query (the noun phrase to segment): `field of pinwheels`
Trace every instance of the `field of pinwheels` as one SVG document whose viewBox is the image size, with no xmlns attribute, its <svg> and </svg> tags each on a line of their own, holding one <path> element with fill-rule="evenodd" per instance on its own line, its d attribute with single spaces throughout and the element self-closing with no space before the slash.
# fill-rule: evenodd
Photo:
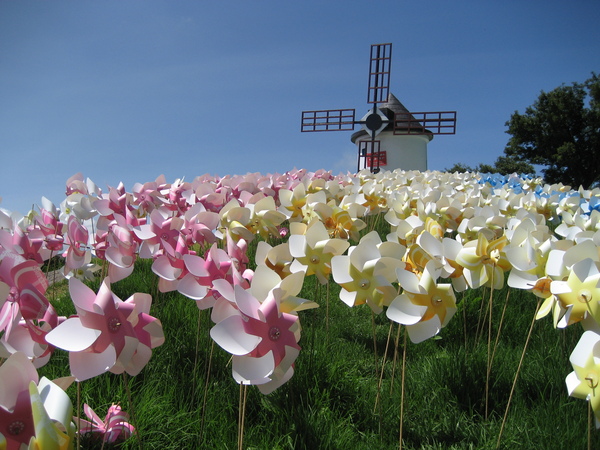
<svg viewBox="0 0 600 450">
<path fill-rule="evenodd" d="M 25 216 L 0 209 L 0 449 L 137 448 L 591 448 L 600 446 L 596 428 L 600 423 L 600 191 L 544 184 L 542 179 L 433 172 L 400 171 L 333 176 L 330 172 L 296 170 L 281 174 L 215 177 L 206 175 L 190 181 L 156 181 L 101 189 L 78 173 L 66 182 L 66 198 L 58 207 L 43 198 L 41 207 Z"/>
</svg>

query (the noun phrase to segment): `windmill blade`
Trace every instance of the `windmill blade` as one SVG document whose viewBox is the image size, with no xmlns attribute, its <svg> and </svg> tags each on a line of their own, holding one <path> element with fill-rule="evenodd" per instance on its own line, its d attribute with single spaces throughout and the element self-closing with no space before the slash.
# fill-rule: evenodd
<svg viewBox="0 0 600 450">
<path fill-rule="evenodd" d="M 370 66 L 368 89 L 368 95 L 367 102 L 371 104 L 383 103 L 387 101 L 389 90 L 391 63 L 391 57 L 392 43 L 380 44 L 371 45 Z"/>
<path fill-rule="evenodd" d="M 442 111 L 438 112 L 423 112 L 401 113 L 396 113 L 394 121 L 394 135 L 402 135 L 406 134 L 419 135 L 427 134 L 434 135 L 455 134 L 456 128 L 456 111 Z"/>
<path fill-rule="evenodd" d="M 355 109 L 335 109 L 333 110 L 326 110 L 304 111 L 302 113 L 301 132 L 307 132 L 330 131 L 337 131 L 354 130 L 355 120 Z"/>
</svg>

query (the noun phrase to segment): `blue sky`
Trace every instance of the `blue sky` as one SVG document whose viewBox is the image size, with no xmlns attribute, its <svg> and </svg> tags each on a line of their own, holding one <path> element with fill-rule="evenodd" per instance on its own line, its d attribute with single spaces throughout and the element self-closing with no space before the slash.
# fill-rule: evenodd
<svg viewBox="0 0 600 450">
<path fill-rule="evenodd" d="M 396 1 L 282 1 L 100 0 L 64 1 L 0 0 L 0 198 L 0 207 L 23 212 L 46 196 L 57 204 L 64 199 L 64 181 L 79 171 L 105 189 L 122 181 L 127 189 L 165 174 L 168 181 L 210 173 L 216 175 L 284 172 L 293 168 L 326 169 L 337 173 L 355 170 L 355 147 L 350 141 L 351 132 L 300 133 L 300 119 L 302 110 L 356 108 L 359 118 L 366 110 L 369 52 L 371 43 L 393 43 L 391 91 L 412 111 L 457 110 L 457 135 L 436 137 L 429 145 L 429 169 L 444 169 L 456 163 L 492 163 L 501 154 L 508 139 L 505 123 L 516 109 L 522 113 L 542 91 L 589 78 L 592 71 L 600 73 L 600 4 L 597 0 Z"/>
</svg>

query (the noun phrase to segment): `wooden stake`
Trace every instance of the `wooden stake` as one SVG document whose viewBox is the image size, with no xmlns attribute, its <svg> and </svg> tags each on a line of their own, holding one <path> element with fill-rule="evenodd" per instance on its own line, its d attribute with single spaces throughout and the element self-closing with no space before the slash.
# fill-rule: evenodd
<svg viewBox="0 0 600 450">
<path fill-rule="evenodd" d="M 498 437 L 497 441 L 496 448 L 499 448 L 500 444 L 501 438 L 507 417 L 510 405 L 516 384 L 518 377 L 525 355 L 526 351 L 532 332 L 536 319 L 536 317 L 540 307 L 541 299 L 538 299 L 536 309 L 533 315 L 532 321 L 530 326 L 526 340 L 513 382 L 510 393 L 505 412 Z"/>
</svg>

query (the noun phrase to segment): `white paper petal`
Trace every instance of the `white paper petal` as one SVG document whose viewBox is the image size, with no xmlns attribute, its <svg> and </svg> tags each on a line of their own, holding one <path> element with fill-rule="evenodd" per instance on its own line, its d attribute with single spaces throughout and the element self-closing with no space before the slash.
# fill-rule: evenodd
<svg viewBox="0 0 600 450">
<path fill-rule="evenodd" d="M 267 382 L 270 380 L 266 379 L 274 370 L 274 360 L 272 351 L 269 351 L 266 355 L 259 357 L 242 356 L 234 357 L 232 363 L 232 372 L 235 379 L 244 383 L 254 382 L 253 385 L 260 381 Z"/>
<path fill-rule="evenodd" d="M 436 335 L 440 331 L 441 327 L 438 315 L 436 315 L 429 320 L 417 323 L 413 325 L 407 327 L 409 337 L 413 343 L 419 343 Z"/>
<path fill-rule="evenodd" d="M 79 318 L 70 318 L 56 327 L 46 335 L 46 341 L 54 346 L 70 352 L 79 352 L 84 350 L 91 346 L 101 334 L 101 331 L 89 328 L 83 326 Z"/>
<path fill-rule="evenodd" d="M 115 365 L 116 361 L 116 353 L 113 346 L 109 345 L 104 352 L 100 353 L 84 352 L 72 352 L 69 354 L 71 374 L 76 377 L 77 381 L 83 381 L 105 373 Z"/>
<path fill-rule="evenodd" d="M 398 323 L 406 325 L 412 325 L 420 321 L 428 308 L 425 306 L 416 305 L 412 303 L 407 295 L 403 294 L 400 295 L 391 303 L 386 312 L 388 318 Z"/>
<path fill-rule="evenodd" d="M 253 351 L 262 339 L 257 336 L 247 334 L 244 330 L 244 325 L 242 317 L 235 316 L 231 316 L 218 323 L 210 330 L 210 334 L 213 340 L 226 351 L 234 355 L 245 355 Z"/>
</svg>

